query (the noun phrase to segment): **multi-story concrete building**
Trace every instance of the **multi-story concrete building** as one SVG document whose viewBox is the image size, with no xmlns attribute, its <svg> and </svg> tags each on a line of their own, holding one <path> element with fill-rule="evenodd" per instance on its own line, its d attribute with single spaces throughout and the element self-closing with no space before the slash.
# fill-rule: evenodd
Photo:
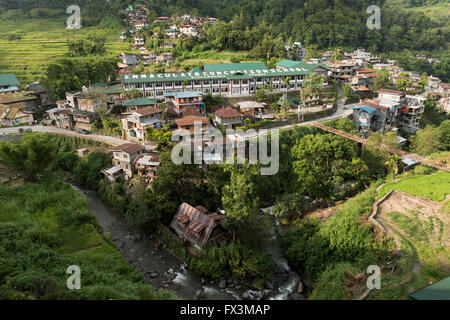
<svg viewBox="0 0 450 320">
<path fill-rule="evenodd" d="M 161 74 L 143 74 L 123 75 L 122 82 L 125 90 L 130 90 L 134 88 L 140 91 L 146 96 L 162 99 L 166 93 L 189 91 L 193 91 L 201 93 L 210 93 L 213 95 L 220 95 L 228 97 L 237 97 L 254 95 L 258 89 L 263 88 L 273 92 L 294 91 L 299 90 L 303 85 L 305 77 L 313 73 L 328 75 L 328 70 L 325 66 L 304 63 L 295 68 L 267 69 L 263 63 L 230 63 L 228 64 L 206 64 L 203 71 L 199 70 L 190 72 L 167 73 Z M 285 83 L 287 77 L 289 83 Z"/>
<path fill-rule="evenodd" d="M 116 147 L 110 150 L 113 154 L 113 167 L 102 172 L 111 180 L 114 181 L 117 177 L 119 175 L 123 173 L 127 179 L 132 178 L 135 171 L 135 167 L 133 163 L 137 157 L 141 154 L 145 152 L 145 147 L 139 144 L 127 143 Z"/>
<path fill-rule="evenodd" d="M 147 107 L 147 108 L 135 110 L 129 113 L 127 117 L 122 119 L 124 138 L 131 141 L 138 142 L 145 142 L 145 132 L 148 127 L 155 128 L 160 128 L 162 119 L 162 112 L 159 108 L 153 107 Z"/>
<path fill-rule="evenodd" d="M 368 99 L 361 101 L 354 109 L 353 116 L 354 120 L 360 131 L 366 132 L 370 130 L 373 131 L 386 132 L 398 126 L 408 133 L 414 133 L 418 130 L 420 118 L 424 110 L 424 104 L 425 98 L 418 96 L 406 96 L 403 92 L 394 90 L 380 89 L 378 93 L 378 98 L 374 99 Z"/>
<path fill-rule="evenodd" d="M 186 91 L 182 92 L 172 92 L 164 94 L 165 100 L 166 105 L 174 110 L 177 114 L 181 114 L 185 109 L 189 107 L 193 107 L 197 111 L 200 113 L 204 106 L 202 95 L 203 94 L 198 92 L 192 91 Z"/>
</svg>

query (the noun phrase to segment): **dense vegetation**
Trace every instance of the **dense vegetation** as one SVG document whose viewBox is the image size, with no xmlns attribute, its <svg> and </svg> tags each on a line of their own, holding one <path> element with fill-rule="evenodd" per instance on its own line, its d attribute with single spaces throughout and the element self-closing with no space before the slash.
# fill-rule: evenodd
<svg viewBox="0 0 450 320">
<path fill-rule="evenodd" d="M 103 238 L 97 229 L 94 217 L 88 208 L 86 200 L 68 184 L 46 170 L 60 166 L 72 167 L 79 157 L 68 153 L 59 157 L 55 166 L 51 164 L 54 159 L 57 145 L 53 140 L 42 134 L 30 134 L 23 137 L 21 143 L 5 142 L 0 144 L 0 149 L 4 151 L 13 148 L 19 150 L 0 157 L 0 162 L 16 172 L 28 181 L 39 181 L 39 183 L 25 182 L 24 186 L 14 187 L 0 186 L 0 299 L 172 299 L 176 297 L 170 291 L 157 291 L 146 284 L 143 275 L 129 265 L 123 257 L 109 242 L 108 237 Z M 66 283 L 67 275 L 65 270 L 72 265 L 78 265 L 81 270 L 81 290 L 67 290 Z M 59 141 L 58 146 L 70 149 L 70 142 Z M 94 173 L 88 170 L 85 174 L 97 178 L 98 170 Z M 90 162 L 102 163 L 95 158 L 95 152 Z M 46 154 L 36 154 L 37 149 Z M 88 184 L 93 182 L 87 179 Z M 36 157 L 40 158 L 38 163 Z"/>
<path fill-rule="evenodd" d="M 139 1 L 147 6 L 155 17 L 159 15 L 170 16 L 186 12 L 203 16 L 212 16 L 224 21 L 229 21 L 237 14 L 242 13 L 242 20 L 231 33 L 221 35 L 232 38 L 226 43 L 231 46 L 248 46 L 245 35 L 251 33 L 239 34 L 238 30 L 245 31 L 247 27 L 251 29 L 265 24 L 275 26 L 277 35 L 303 42 L 309 45 L 316 45 L 320 48 L 335 46 L 363 46 L 375 51 L 395 51 L 399 49 L 426 50 L 443 50 L 442 45 L 448 44 L 449 37 L 448 29 L 439 29 L 445 26 L 444 22 L 434 20 L 417 11 L 404 10 L 384 1 L 319 0 L 310 1 L 302 0 L 292 0 L 244 1 L 230 0 L 218 2 L 214 0 L 176 0 L 169 4 L 158 1 Z M 124 1 L 112 0 L 107 3 L 89 0 L 77 2 L 82 7 L 83 24 L 88 25 L 100 24 L 102 20 L 114 15 L 128 4 L 135 1 Z M 71 4 L 68 0 L 34 2 L 29 0 L 12 1 L 6 0 L 3 5 L 5 9 L 21 9 L 26 12 L 39 7 L 52 9 L 63 10 Z M 366 19 L 371 15 L 366 12 L 368 5 L 377 5 L 383 8 L 382 14 L 383 27 L 379 30 L 369 30 L 366 26 Z M 413 2 L 414 6 L 425 4 L 422 2 Z M 217 31 L 224 26 L 218 25 Z"/>
</svg>

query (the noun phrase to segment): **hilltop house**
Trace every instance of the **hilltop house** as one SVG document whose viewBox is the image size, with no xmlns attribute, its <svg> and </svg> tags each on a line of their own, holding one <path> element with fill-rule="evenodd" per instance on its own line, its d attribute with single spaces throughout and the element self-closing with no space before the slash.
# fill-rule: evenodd
<svg viewBox="0 0 450 320">
<path fill-rule="evenodd" d="M 134 48 L 138 48 L 145 47 L 145 36 L 136 34 L 135 36 L 134 34 Z"/>
<path fill-rule="evenodd" d="M 6 73 L 4 74 L 0 74 L 0 93 L 11 92 L 15 92 L 20 90 L 20 84 L 16 77 L 14 73 Z"/>
<path fill-rule="evenodd" d="M 138 142 L 145 142 L 145 132 L 148 127 L 155 128 L 161 128 L 162 114 L 163 111 L 158 108 L 154 107 L 146 107 L 148 108 L 139 109 L 132 111 L 128 113 L 127 117 L 122 119 L 123 129 L 124 138 L 131 141 Z"/>
<path fill-rule="evenodd" d="M 115 181 L 119 175 L 124 174 L 126 179 L 131 179 L 135 171 L 134 162 L 137 157 L 145 152 L 145 147 L 139 144 L 127 143 L 119 146 L 115 147 L 110 150 L 113 154 L 113 167 L 102 171 L 105 175 L 110 181 Z"/>
<path fill-rule="evenodd" d="M 194 25 L 179 25 L 179 28 L 180 34 L 189 37 L 198 37 L 199 33 L 197 29 Z"/>
</svg>

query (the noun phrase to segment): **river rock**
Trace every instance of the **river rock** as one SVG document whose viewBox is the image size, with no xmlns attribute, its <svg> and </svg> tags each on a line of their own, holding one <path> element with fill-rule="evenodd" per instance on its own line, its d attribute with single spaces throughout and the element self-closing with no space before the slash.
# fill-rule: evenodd
<svg viewBox="0 0 450 320">
<path fill-rule="evenodd" d="M 273 290 L 273 283 L 271 281 L 267 280 L 264 282 L 264 286 L 266 289 Z"/>
<path fill-rule="evenodd" d="M 157 273 L 153 272 L 151 274 L 150 272 L 150 276 L 153 278 L 155 278 L 159 275 Z"/>
<path fill-rule="evenodd" d="M 197 292 L 196 290 L 196 293 L 194 297 L 194 300 L 199 300 L 203 297 L 203 293 L 204 294 L 202 290 L 198 290 Z"/>
<path fill-rule="evenodd" d="M 219 284 L 219 288 L 221 289 L 225 289 L 226 287 L 226 281 L 225 280 L 221 280 Z"/>
<path fill-rule="evenodd" d="M 202 278 L 201 277 L 201 282 L 203 286 L 207 281 L 206 279 Z"/>
<path fill-rule="evenodd" d="M 291 293 L 291 298 L 294 300 L 305 300 L 305 296 L 302 294 L 297 293 L 293 293 L 292 295 Z"/>
<path fill-rule="evenodd" d="M 169 284 L 166 283 L 162 286 L 166 289 L 169 287 Z"/>
<path fill-rule="evenodd" d="M 229 279 L 228 278 L 226 282 L 228 283 L 226 284 L 231 284 L 232 283 L 232 279 L 230 278 Z"/>
<path fill-rule="evenodd" d="M 297 293 L 301 294 L 301 292 L 302 294 L 304 290 L 304 286 L 301 280 L 300 280 L 298 284 L 297 291 Z"/>
<path fill-rule="evenodd" d="M 245 300 L 249 299 L 249 295 L 248 292 L 243 292 L 242 294 L 242 298 Z"/>
</svg>

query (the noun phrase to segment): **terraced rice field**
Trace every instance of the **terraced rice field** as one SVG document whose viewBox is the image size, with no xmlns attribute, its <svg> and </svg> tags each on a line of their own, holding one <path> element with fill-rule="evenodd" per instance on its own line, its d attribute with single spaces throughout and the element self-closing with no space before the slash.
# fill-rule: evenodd
<svg viewBox="0 0 450 320">
<path fill-rule="evenodd" d="M 103 29 L 94 27 L 84 28 L 80 30 L 71 30 L 65 29 L 65 24 L 66 18 L 62 17 L 57 19 L 30 19 L 26 17 L 21 18 L 18 12 L 16 17 L 9 11 L 0 16 L 0 73 L 14 72 L 22 85 L 31 83 L 34 81 L 39 81 L 43 75 L 48 64 L 65 55 L 67 51 L 67 46 L 66 41 L 69 39 L 77 39 L 85 37 L 90 33 L 106 36 L 107 42 L 108 53 L 116 54 L 130 49 L 129 43 L 123 43 L 118 41 L 119 30 Z M 9 36 L 13 34 L 20 36 L 21 40 L 8 40 Z"/>
</svg>

